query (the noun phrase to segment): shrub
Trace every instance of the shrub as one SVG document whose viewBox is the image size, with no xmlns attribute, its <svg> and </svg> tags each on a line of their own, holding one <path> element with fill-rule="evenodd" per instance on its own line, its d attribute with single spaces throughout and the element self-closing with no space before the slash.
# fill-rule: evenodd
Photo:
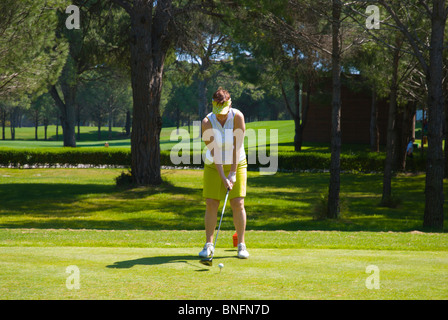
<svg viewBox="0 0 448 320">
<path fill-rule="evenodd" d="M 316 220 L 325 220 L 329 218 L 327 218 L 328 208 L 328 193 L 320 193 L 319 198 L 315 204 L 313 208 L 313 219 Z M 348 208 L 348 206 L 345 198 L 341 196 L 339 199 L 339 218 L 341 218 L 344 214 Z"/>
<path fill-rule="evenodd" d="M 133 187 L 133 183 L 132 174 L 130 171 L 126 171 L 128 172 L 123 172 L 118 176 L 115 178 L 116 184 L 119 187 L 128 188 Z"/>
<path fill-rule="evenodd" d="M 401 198 L 397 197 L 392 195 L 392 196 L 382 199 L 379 205 L 380 207 L 397 208 L 402 204 L 402 202 Z"/>
</svg>

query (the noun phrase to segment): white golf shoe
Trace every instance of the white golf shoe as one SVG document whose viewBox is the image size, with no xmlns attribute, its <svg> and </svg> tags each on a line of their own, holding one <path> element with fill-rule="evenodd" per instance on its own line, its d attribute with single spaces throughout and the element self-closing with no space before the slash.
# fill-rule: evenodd
<svg viewBox="0 0 448 320">
<path fill-rule="evenodd" d="M 214 251 L 214 248 L 213 243 L 208 242 L 208 243 L 205 244 L 201 252 L 199 252 L 199 257 L 203 258 L 207 258 L 211 256 L 211 255 Z"/>
<path fill-rule="evenodd" d="M 240 243 L 239 245 L 238 243 L 238 258 L 243 259 L 247 259 L 249 256 L 249 254 L 244 243 Z"/>
</svg>

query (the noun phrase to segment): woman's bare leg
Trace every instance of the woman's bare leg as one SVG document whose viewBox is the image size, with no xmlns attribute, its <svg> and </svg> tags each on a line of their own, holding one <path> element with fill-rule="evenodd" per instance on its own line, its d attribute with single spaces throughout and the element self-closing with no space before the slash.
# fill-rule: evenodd
<svg viewBox="0 0 448 320">
<path fill-rule="evenodd" d="M 230 200 L 231 207 L 233 212 L 233 218 L 234 224 L 238 237 L 238 242 L 241 243 L 245 243 L 245 239 L 246 219 L 246 213 L 244 205 L 244 197 L 237 197 L 239 198 L 234 198 Z"/>
<path fill-rule="evenodd" d="M 217 220 L 217 213 L 220 202 L 219 200 L 213 199 L 206 199 L 205 225 L 206 237 L 206 242 L 213 242 L 213 237 L 216 226 Z"/>
</svg>

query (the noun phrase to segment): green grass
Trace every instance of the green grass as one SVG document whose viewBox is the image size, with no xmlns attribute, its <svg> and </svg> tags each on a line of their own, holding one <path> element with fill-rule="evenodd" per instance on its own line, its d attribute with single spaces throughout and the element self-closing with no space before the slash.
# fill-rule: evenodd
<svg viewBox="0 0 448 320">
<path fill-rule="evenodd" d="M 41 126 L 38 127 L 38 139 L 36 142 L 35 138 L 34 127 L 30 127 L 16 128 L 15 140 L 10 140 L 11 136 L 8 127 L 6 131 L 6 140 L 0 140 L 0 147 L 29 148 L 48 148 L 50 147 L 59 148 L 63 146 L 63 139 L 61 126 L 59 129 L 59 137 L 56 136 L 56 126 L 52 125 L 48 127 L 47 136 L 49 140 L 44 141 L 44 128 Z M 101 139 L 98 140 L 97 128 L 92 127 L 80 126 L 80 138 L 78 141 L 77 128 L 76 130 L 77 146 L 82 147 L 103 147 L 106 141 L 110 143 L 112 147 L 130 147 L 130 139 L 125 137 L 121 127 L 113 127 L 111 140 L 108 136 L 108 128 L 102 128 Z"/>
<path fill-rule="evenodd" d="M 9 140 L 11 137 L 8 127 L 5 131 L 7 140 L 0 140 L 0 147 L 27 148 L 46 148 L 51 147 L 58 148 L 63 147 L 62 130 L 59 126 L 59 140 L 57 140 L 56 131 L 56 126 L 52 125 L 48 127 L 48 141 L 44 141 L 44 130 L 43 126 L 38 126 L 38 141 L 35 140 L 34 127 L 30 127 L 16 128 L 16 140 Z M 108 127 L 102 127 L 101 140 L 98 140 L 98 133 L 96 127 L 80 126 L 80 139 L 77 138 L 77 147 L 104 147 L 105 142 L 109 142 L 109 147 L 130 147 L 130 139 L 125 137 L 123 131 L 123 127 L 112 127 L 112 137 L 109 139 Z M 262 129 L 266 130 L 266 140 L 268 144 L 270 140 L 270 130 L 274 129 L 278 129 L 278 151 L 294 151 L 294 120 L 279 120 L 277 121 L 265 121 L 251 122 L 246 124 L 246 128 L 255 130 Z M 166 127 L 161 130 L 160 142 L 161 150 L 170 150 L 179 141 L 170 141 L 171 133 L 177 129 L 174 127 Z M 302 152 L 317 152 L 330 153 L 330 148 L 329 143 L 316 143 L 304 142 L 302 148 Z M 342 153 L 370 153 L 370 146 L 366 144 L 344 144 L 342 146 Z M 421 122 L 416 122 L 416 144 L 421 145 Z M 182 126 L 181 129 L 188 130 L 188 126 Z M 259 132 L 256 131 L 257 142 Z M 191 138 L 194 139 L 193 133 L 191 131 Z M 201 140 L 202 149 L 205 145 Z M 381 146 L 381 151 L 384 151 L 384 146 Z M 189 129 L 193 131 L 193 125 Z M 246 146 L 248 141 L 246 137 Z"/>
<path fill-rule="evenodd" d="M 420 299 L 444 299 L 448 298 L 446 289 L 448 256 L 446 252 L 406 251 L 339 250 L 283 249 L 251 249 L 252 256 L 247 260 L 237 260 L 233 249 L 218 249 L 213 263 L 225 263 L 222 272 L 216 267 L 207 268 L 199 264 L 196 254 L 197 248 L 188 247 L 173 249 L 148 248 L 70 247 L 2 247 L 0 297 L 11 299 L 225 299 Z M 66 267 L 76 265 L 80 273 L 80 289 L 70 291 L 66 286 Z M 366 287 L 366 268 L 370 264 L 379 268 L 380 289 L 373 290 Z"/>
<path fill-rule="evenodd" d="M 48 126 L 48 141 L 44 141 L 43 127 L 39 127 L 38 132 L 39 141 L 34 140 L 34 128 L 25 127 L 23 128 L 16 128 L 16 140 L 10 140 L 9 130 L 6 130 L 6 140 L 0 140 L 0 147 L 27 148 L 46 148 L 50 147 L 59 148 L 63 146 L 62 133 L 61 128 L 59 128 L 59 141 L 56 140 L 56 126 Z M 293 142 L 294 136 L 294 124 L 293 120 L 284 120 L 280 121 L 263 121 L 247 123 L 245 128 L 255 130 L 256 138 L 258 142 L 259 134 L 258 129 L 266 129 L 266 142 L 270 143 L 270 130 L 274 129 L 278 129 L 278 147 L 279 151 L 294 151 L 294 146 Z M 98 140 L 96 127 L 88 127 L 80 126 L 81 137 L 77 142 L 77 147 L 104 147 L 105 142 L 109 142 L 109 147 L 130 147 L 130 139 L 123 136 L 122 127 L 116 127 L 112 128 L 112 138 L 108 139 L 108 128 L 102 128 L 102 139 Z M 161 143 L 161 150 L 169 150 L 180 141 L 170 141 L 171 133 L 177 129 L 174 127 L 162 128 L 160 139 Z M 321 143 L 310 143 L 304 142 L 302 152 L 330 152 L 329 144 Z M 343 152 L 353 153 L 354 152 L 369 152 L 369 146 L 357 144 L 343 144 Z M 184 126 L 180 128 L 188 131 L 188 126 Z M 198 139 L 193 136 L 193 132 L 191 132 L 191 139 Z M 201 140 L 202 149 L 205 145 Z M 248 141 L 246 137 L 246 146 Z M 192 126 L 189 130 L 193 130 Z"/>
<path fill-rule="evenodd" d="M 164 184 L 156 188 L 138 188 L 127 190 L 116 188 L 114 179 L 123 171 L 119 169 L 34 169 L 30 170 L 8 169 L 0 169 L 0 228 L 84 228 L 126 230 L 132 229 L 155 230 L 202 229 L 203 219 L 204 201 L 202 197 L 202 170 L 163 170 Z M 342 174 L 341 179 L 341 196 L 344 201 L 344 210 L 340 220 L 318 220 L 320 197 L 327 192 L 329 177 L 328 173 L 278 173 L 274 176 L 263 176 L 255 172 L 248 172 L 248 192 L 245 204 L 248 212 L 248 227 L 255 230 L 327 230 L 350 231 L 404 231 L 421 230 L 424 207 L 424 175 L 400 175 L 393 180 L 394 196 L 402 200 L 400 206 L 394 209 L 379 206 L 382 184 L 382 174 Z M 232 227 L 231 217 L 227 216 L 223 221 L 223 229 Z"/>
<path fill-rule="evenodd" d="M 202 196 L 202 170 L 162 170 L 164 184 L 156 188 L 119 189 L 115 186 L 114 179 L 122 171 L 118 169 L 0 169 L 0 299 L 291 299 L 448 299 L 448 234 L 422 232 L 424 175 L 401 175 L 395 178 L 393 187 L 396 196 L 402 200 L 401 205 L 395 209 L 379 207 L 382 176 L 378 174 L 363 175 L 343 174 L 341 184 L 345 210 L 340 220 L 315 219 L 320 197 L 327 190 L 329 175 L 324 173 L 315 174 L 279 173 L 273 176 L 261 176 L 254 172 L 249 172 L 246 206 L 248 216 L 246 240 L 251 256 L 248 260 L 238 260 L 232 243 L 233 225 L 230 207 L 225 213 L 213 267 L 207 268 L 200 264 L 196 255 L 204 244 L 203 218 L 205 205 Z M 80 290 L 69 290 L 66 286 L 66 268 L 73 265 L 80 269 Z M 380 273 L 380 289 L 368 289 L 366 267 L 376 265 Z M 222 262 L 225 266 L 220 274 L 216 265 Z"/>
<path fill-rule="evenodd" d="M 2 228 L 0 232 L 0 247 L 91 247 L 138 248 L 167 248 L 172 249 L 190 247 L 199 248 L 203 246 L 204 230 L 111 230 L 89 229 L 53 229 L 21 228 Z M 251 249 L 255 248 L 262 249 L 303 249 L 372 250 L 415 251 L 448 251 L 447 235 L 442 233 L 402 232 L 348 232 L 326 231 L 266 231 L 248 230 L 246 237 Z M 219 243 L 219 248 L 233 249 L 232 237 L 234 230 L 220 230 Z"/>
</svg>

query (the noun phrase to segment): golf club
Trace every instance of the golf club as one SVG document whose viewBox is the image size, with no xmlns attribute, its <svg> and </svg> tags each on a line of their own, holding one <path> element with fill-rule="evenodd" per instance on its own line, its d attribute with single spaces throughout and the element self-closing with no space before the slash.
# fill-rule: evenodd
<svg viewBox="0 0 448 320">
<path fill-rule="evenodd" d="M 201 263 L 204 265 L 208 266 L 212 266 L 213 262 L 214 251 L 215 250 L 219 232 L 221 225 L 222 220 L 225 209 L 228 196 L 230 190 L 228 188 L 226 194 L 224 203 L 220 220 L 216 236 L 214 244 L 212 253 L 210 258 L 201 259 L 200 262 Z"/>
</svg>

